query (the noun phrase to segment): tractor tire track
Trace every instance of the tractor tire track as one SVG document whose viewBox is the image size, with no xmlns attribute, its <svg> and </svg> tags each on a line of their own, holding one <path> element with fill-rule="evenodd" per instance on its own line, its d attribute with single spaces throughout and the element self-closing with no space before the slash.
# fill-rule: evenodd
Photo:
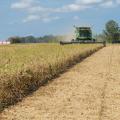
<svg viewBox="0 0 120 120">
<path fill-rule="evenodd" d="M 106 80 L 104 84 L 102 95 L 101 103 L 101 107 L 99 115 L 99 120 L 103 120 L 104 113 L 105 111 L 105 109 L 106 105 L 105 107 L 106 102 L 105 97 L 106 99 L 106 93 L 107 95 L 106 90 L 108 86 L 108 83 L 110 79 L 111 71 L 112 61 L 113 57 L 113 53 L 114 47 L 112 46 L 111 52 L 109 56 L 108 57 L 108 68 L 106 72 Z"/>
<path fill-rule="evenodd" d="M 107 86 L 105 90 L 104 104 L 103 111 L 101 116 L 101 120 L 119 120 L 120 118 L 120 111 L 119 113 L 120 109 L 120 46 L 118 45 L 114 45 L 110 47 L 112 48 L 111 52 L 111 55 L 109 61 L 110 65 L 108 74 L 107 75 Z"/>
<path fill-rule="evenodd" d="M 14 106 L 12 106 L 4 110 L 0 115 L 0 120 L 119 120 L 120 116 L 120 74 L 119 76 L 120 70 L 120 47 L 116 45 L 117 46 L 109 46 L 107 47 L 102 49 L 75 66 L 67 72 L 63 74 L 58 78 L 51 82 L 46 86 L 41 87 L 40 89 L 35 92 L 30 96 L 26 97 L 23 101 Z"/>
</svg>

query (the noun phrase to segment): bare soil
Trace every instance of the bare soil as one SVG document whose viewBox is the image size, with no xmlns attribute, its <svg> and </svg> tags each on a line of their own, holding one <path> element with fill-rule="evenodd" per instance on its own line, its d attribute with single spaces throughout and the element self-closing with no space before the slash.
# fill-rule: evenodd
<svg viewBox="0 0 120 120">
<path fill-rule="evenodd" d="M 26 97 L 23 101 L 14 106 L 12 106 L 4 110 L 0 115 L 0 120 L 120 120 L 120 46 L 116 45 L 114 46 L 109 46 L 105 48 L 102 49 L 93 55 L 89 57 L 82 62 L 78 64 L 71 69 L 67 72 L 63 74 L 58 78 L 55 79 L 47 85 L 42 87 L 31 95 L 31 96 Z"/>
</svg>

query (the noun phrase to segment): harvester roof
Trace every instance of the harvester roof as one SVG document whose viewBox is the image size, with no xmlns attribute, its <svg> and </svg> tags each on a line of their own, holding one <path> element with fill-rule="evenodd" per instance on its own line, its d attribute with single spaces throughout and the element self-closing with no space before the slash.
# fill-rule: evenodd
<svg viewBox="0 0 120 120">
<path fill-rule="evenodd" d="M 91 30 L 91 28 L 89 27 L 76 27 L 77 29 L 86 30 Z"/>
</svg>

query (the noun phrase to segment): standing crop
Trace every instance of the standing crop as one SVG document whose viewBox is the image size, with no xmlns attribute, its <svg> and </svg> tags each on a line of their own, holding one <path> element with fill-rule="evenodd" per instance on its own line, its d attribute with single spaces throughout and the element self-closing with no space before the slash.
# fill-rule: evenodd
<svg viewBox="0 0 120 120">
<path fill-rule="evenodd" d="M 24 45 L 20 44 L 22 45 L 14 45 L 0 46 L 0 107 L 1 109 L 6 106 L 12 104 L 13 104 L 21 99 L 32 91 L 36 90 L 40 85 L 42 85 L 56 76 L 67 69 L 70 66 L 78 62 L 82 59 L 86 57 L 97 50 L 103 46 L 101 45 L 90 45 L 92 44 L 86 45 L 82 45 L 84 44 L 78 45 L 71 45 L 61 46 L 57 44 L 28 44 Z"/>
</svg>

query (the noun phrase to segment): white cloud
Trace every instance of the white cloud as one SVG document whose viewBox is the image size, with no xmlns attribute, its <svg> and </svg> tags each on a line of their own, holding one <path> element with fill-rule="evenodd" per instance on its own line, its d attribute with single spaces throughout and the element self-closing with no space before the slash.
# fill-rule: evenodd
<svg viewBox="0 0 120 120">
<path fill-rule="evenodd" d="M 101 4 L 100 6 L 107 8 L 110 8 L 115 6 L 114 2 L 112 0 L 108 0 L 110 1 L 107 1 Z"/>
<path fill-rule="evenodd" d="M 76 4 L 68 4 L 70 5 L 66 5 L 60 8 L 59 7 L 59 12 L 73 12 L 83 10 L 87 8 L 88 8 L 88 6 Z"/>
<path fill-rule="evenodd" d="M 41 5 L 37 0 L 19 0 L 19 1 L 12 4 L 11 7 L 12 9 L 16 9 L 23 10 L 29 15 L 22 21 L 27 22 L 28 22 L 36 20 L 42 20 L 44 22 L 55 20 L 59 19 L 56 17 L 50 17 L 53 16 L 55 14 L 57 14 L 57 17 L 59 13 L 75 12 L 96 7 L 100 7 L 101 10 L 101 7 L 106 8 L 112 7 L 117 5 L 120 4 L 120 0 L 72 0 L 75 1 L 70 4 L 66 4 L 66 5 L 54 8 L 50 7 L 51 8 L 42 6 Z"/>
<path fill-rule="evenodd" d="M 120 0 L 116 0 L 116 3 L 119 4 L 120 4 Z"/>
<path fill-rule="evenodd" d="M 94 4 L 102 2 L 104 0 L 76 0 L 76 3 L 79 4 L 86 4 L 84 5 L 89 4 Z"/>
<path fill-rule="evenodd" d="M 23 21 L 24 23 L 29 22 L 35 20 L 39 20 L 40 18 L 40 16 L 36 15 L 30 15 L 26 17 Z"/>
<path fill-rule="evenodd" d="M 46 17 L 41 20 L 44 22 L 51 22 L 51 21 L 60 19 L 61 18 L 57 16 L 55 17 Z"/>
<path fill-rule="evenodd" d="M 16 2 L 11 5 L 11 8 L 18 9 L 25 9 L 31 7 L 33 3 L 33 0 L 19 0 L 19 2 Z"/>
<path fill-rule="evenodd" d="M 50 17 L 45 15 L 41 16 L 43 15 L 28 15 L 23 21 L 23 23 L 31 22 L 32 21 L 39 20 L 45 22 L 50 22 L 51 21 L 60 19 L 61 18 L 57 16 L 53 17 Z"/>
</svg>

